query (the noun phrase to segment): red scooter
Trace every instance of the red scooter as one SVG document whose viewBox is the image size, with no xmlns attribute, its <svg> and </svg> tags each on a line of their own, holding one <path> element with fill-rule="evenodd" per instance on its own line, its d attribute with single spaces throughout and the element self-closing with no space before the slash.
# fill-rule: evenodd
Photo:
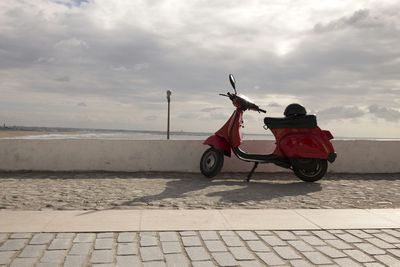
<svg viewBox="0 0 400 267">
<path fill-rule="evenodd" d="M 337 156 L 330 141 L 333 137 L 329 131 L 320 129 L 317 125 L 316 115 L 307 115 L 304 107 L 298 104 L 291 104 L 286 108 L 284 113 L 285 117 L 282 118 L 264 117 L 265 129 L 270 128 L 276 139 L 276 147 L 272 154 L 250 154 L 242 151 L 239 147 L 242 142 L 239 130 L 243 123 L 242 116 L 244 111 L 249 110 L 265 113 L 267 112 L 261 109 L 253 102 L 243 95 L 237 95 L 235 80 L 231 73 L 229 79 L 235 93 L 219 94 L 222 96 L 228 97 L 236 108 L 231 116 L 221 129 L 206 139 L 203 144 L 211 146 L 203 153 L 200 163 L 200 169 L 203 175 L 210 178 L 216 176 L 222 168 L 224 161 L 224 155 L 230 157 L 232 151 L 239 159 L 249 162 L 254 162 L 254 165 L 247 177 L 246 181 L 250 181 L 252 175 L 259 163 L 273 163 L 281 167 L 291 169 L 297 177 L 306 182 L 313 182 L 322 178 L 325 174 L 327 170 L 327 161 L 333 163 Z"/>
</svg>

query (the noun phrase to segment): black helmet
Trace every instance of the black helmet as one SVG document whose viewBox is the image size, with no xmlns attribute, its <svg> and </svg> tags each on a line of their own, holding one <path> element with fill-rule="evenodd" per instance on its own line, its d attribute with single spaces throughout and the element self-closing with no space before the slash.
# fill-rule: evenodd
<svg viewBox="0 0 400 267">
<path fill-rule="evenodd" d="M 301 105 L 296 103 L 291 103 L 293 104 L 288 105 L 285 110 L 284 113 L 285 117 L 289 117 L 296 116 L 306 115 L 307 113 L 305 108 Z"/>
</svg>

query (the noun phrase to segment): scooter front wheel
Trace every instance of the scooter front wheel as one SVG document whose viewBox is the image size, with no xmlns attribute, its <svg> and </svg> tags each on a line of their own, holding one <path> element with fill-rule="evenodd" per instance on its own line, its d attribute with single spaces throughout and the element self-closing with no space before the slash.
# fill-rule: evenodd
<svg viewBox="0 0 400 267">
<path fill-rule="evenodd" d="M 311 159 L 292 159 L 293 166 L 293 170 L 296 176 L 302 180 L 302 181 L 309 182 L 314 182 L 320 180 L 326 174 L 328 166 L 327 161 L 328 160 L 318 159 L 313 159 L 309 158 Z"/>
<path fill-rule="evenodd" d="M 224 161 L 224 156 L 223 152 L 212 147 L 211 147 L 205 151 L 201 157 L 200 166 L 201 173 L 205 176 L 209 178 L 211 178 L 215 176 L 221 171 Z"/>
</svg>

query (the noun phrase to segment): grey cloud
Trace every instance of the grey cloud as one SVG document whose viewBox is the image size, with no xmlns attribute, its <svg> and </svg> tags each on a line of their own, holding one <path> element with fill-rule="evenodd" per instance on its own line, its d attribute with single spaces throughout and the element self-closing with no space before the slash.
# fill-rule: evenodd
<svg viewBox="0 0 400 267">
<path fill-rule="evenodd" d="M 60 76 L 56 78 L 53 80 L 60 82 L 68 82 L 72 79 L 68 76 Z"/>
<path fill-rule="evenodd" d="M 71 48 L 75 48 L 88 49 L 89 47 L 89 46 L 86 41 L 78 39 L 74 37 L 73 38 L 65 39 L 58 42 L 53 46 L 56 48 L 67 49 Z"/>
<path fill-rule="evenodd" d="M 158 119 L 160 117 L 153 115 L 149 115 L 151 116 L 147 116 L 143 118 L 147 121 L 154 121 Z"/>
<path fill-rule="evenodd" d="M 384 119 L 388 121 L 396 122 L 400 120 L 400 111 L 397 109 L 384 107 L 376 105 L 373 105 L 369 107 L 369 111 L 375 115 L 376 117 Z"/>
<path fill-rule="evenodd" d="M 82 5 L 82 4 L 86 4 L 90 2 L 87 0 L 49 0 L 51 1 L 58 4 L 64 5 L 70 8 L 74 7 L 78 7 Z"/>
<path fill-rule="evenodd" d="M 400 89 L 391 88 L 391 89 L 384 90 L 387 91 L 384 93 L 387 93 L 395 95 L 400 96 Z"/>
<path fill-rule="evenodd" d="M 322 118 L 325 119 L 331 120 L 338 119 L 351 119 L 360 117 L 366 114 L 367 113 L 363 110 L 357 107 L 353 106 L 333 106 L 335 107 L 330 107 L 326 109 L 317 112 L 317 116 Z"/>
<path fill-rule="evenodd" d="M 80 102 L 76 105 L 79 107 L 87 107 L 87 104 L 84 102 Z"/>
<path fill-rule="evenodd" d="M 181 119 L 189 120 L 202 121 L 208 121 L 212 120 L 221 121 L 227 120 L 229 118 L 229 114 L 225 112 L 215 112 L 215 110 L 211 110 L 204 113 L 202 112 L 204 111 L 196 112 L 186 112 L 178 115 L 177 117 Z"/>
<path fill-rule="evenodd" d="M 224 121 L 228 119 L 229 117 L 229 115 L 224 112 L 212 112 L 206 117 L 204 117 L 205 120 L 209 119 L 221 121 L 221 120 Z"/>
<path fill-rule="evenodd" d="M 273 103 L 269 103 L 268 106 L 269 107 L 279 107 L 283 106 L 275 102 L 271 102 Z"/>
<path fill-rule="evenodd" d="M 48 58 L 40 57 L 36 59 L 36 61 L 35 59 L 33 63 L 49 63 L 54 62 L 55 59 L 52 57 Z"/>
<path fill-rule="evenodd" d="M 185 113 L 179 114 L 177 117 L 181 119 L 187 119 L 191 120 L 193 119 L 197 119 L 201 116 L 200 115 L 196 113 L 187 112 Z"/>
<path fill-rule="evenodd" d="M 382 24 L 377 17 L 370 17 L 370 11 L 366 9 L 362 9 L 355 12 L 350 16 L 343 17 L 324 24 L 322 23 L 317 23 L 314 27 L 315 32 L 327 32 L 336 30 L 340 30 L 350 26 L 361 27 L 371 27 L 382 26 Z"/>
<path fill-rule="evenodd" d="M 148 69 L 150 66 L 148 63 L 139 63 L 134 65 L 134 70 L 136 71 L 140 71 Z"/>
<path fill-rule="evenodd" d="M 15 86 L 15 94 L 55 94 L 82 100 L 82 96 L 106 99 L 139 108 L 143 114 L 155 112 L 165 112 L 165 89 L 173 90 L 173 100 L 182 102 L 182 109 L 176 112 L 177 118 L 200 118 L 198 114 L 184 114 L 184 104 L 196 99 L 194 109 L 213 114 L 202 114 L 201 118 L 226 118 L 222 111 L 211 107 L 230 107 L 230 103 L 218 97 L 218 93 L 232 91 L 227 78 L 228 73 L 234 73 L 238 82 L 238 92 L 249 96 L 261 105 L 269 104 L 268 94 L 278 94 L 296 96 L 308 109 L 319 110 L 328 117 L 335 118 L 360 117 L 363 111 L 357 107 L 368 107 L 379 101 L 379 105 L 393 106 L 394 97 L 381 96 L 383 91 L 395 96 L 400 72 L 400 28 L 400 18 L 391 10 L 399 10 L 400 4 L 394 4 L 390 10 L 363 3 L 359 5 L 366 8 L 359 10 L 349 10 L 344 17 L 342 12 L 329 22 L 322 22 L 301 31 L 291 31 L 285 28 L 284 20 L 277 21 L 266 18 L 270 9 L 269 2 L 205 1 L 182 1 L 176 6 L 167 2 L 132 1 L 136 8 L 122 2 L 112 5 L 113 1 L 75 1 L 59 0 L 57 6 L 45 7 L 52 2 L 30 2 L 8 1 L 4 12 L 0 14 L 4 28 L 0 29 L 0 74 L 5 84 Z M 296 45 L 286 55 L 278 55 L 273 49 L 274 41 L 287 38 L 296 40 Z M 62 80 L 61 73 L 68 73 L 69 82 L 55 82 L 55 77 Z M 344 108 L 337 107 L 326 109 L 334 103 L 340 103 Z M 108 13 L 104 11 L 114 9 L 121 13 Z M 272 102 L 270 107 L 281 107 Z"/>
<path fill-rule="evenodd" d="M 111 66 L 111 69 L 114 71 L 123 72 L 130 71 L 130 69 L 125 67 L 125 66 L 120 65 L 118 66 Z"/>
<path fill-rule="evenodd" d="M 54 38 L 55 46 L 81 47 L 85 48 L 85 54 L 69 54 L 65 55 L 65 51 L 48 50 L 48 55 L 41 53 L 43 58 L 57 58 L 51 66 L 55 69 L 73 68 L 88 77 L 92 81 L 90 85 L 77 81 L 77 85 L 67 89 L 64 93 L 93 93 L 93 86 L 97 87 L 95 91 L 107 95 L 110 87 L 119 88 L 114 93 L 130 93 L 133 84 L 127 85 L 127 80 L 137 78 L 145 82 L 137 87 L 147 87 L 150 82 L 154 89 L 167 85 L 174 88 L 179 92 L 186 92 L 191 91 L 197 93 L 203 90 L 219 92 L 221 88 L 229 88 L 225 77 L 227 73 L 226 63 L 235 58 L 236 54 L 232 53 L 223 59 L 223 53 L 202 53 L 194 43 L 190 48 L 185 46 L 186 53 L 181 52 L 182 46 L 169 47 L 165 41 L 152 33 L 124 25 L 108 34 L 100 30 L 84 17 L 78 17 L 76 21 L 67 21 L 70 25 L 67 32 L 63 33 L 47 32 L 47 38 Z M 336 69 L 360 67 L 363 72 L 363 64 L 367 65 L 374 64 L 373 60 L 381 59 L 381 55 L 369 55 L 359 50 L 359 44 L 349 45 L 339 40 L 330 46 L 323 49 L 318 47 L 320 43 L 326 41 L 311 35 L 308 41 L 301 43 L 298 52 L 283 59 L 279 59 L 271 53 L 263 51 L 259 53 L 258 61 L 243 58 L 240 67 L 233 66 L 235 72 L 240 75 L 239 84 L 240 88 L 254 88 L 254 84 L 260 84 L 264 90 L 250 89 L 243 93 L 259 93 L 266 90 L 301 93 L 306 91 L 318 93 L 330 91 L 329 89 L 323 91 L 319 89 L 324 81 L 314 81 L 315 77 L 322 77 Z M 114 76 L 106 72 L 104 67 L 112 65 L 116 71 L 129 70 L 144 70 L 147 72 L 119 74 Z M 71 38 L 58 38 L 60 34 L 72 36 Z M 313 86 L 303 86 L 305 82 L 314 82 Z M 85 26 L 80 28 L 73 27 L 77 22 Z M 46 86 L 36 86 L 42 90 L 46 90 Z M 25 47 L 24 51 L 29 51 L 31 47 Z M 189 33 L 183 31 L 182 36 Z M 389 53 L 386 57 L 393 57 Z M 198 56 L 193 54 L 198 51 Z"/>
<path fill-rule="evenodd" d="M 199 111 L 203 112 L 209 112 L 221 109 L 223 109 L 223 107 L 207 107 L 209 108 L 204 108 Z"/>
</svg>

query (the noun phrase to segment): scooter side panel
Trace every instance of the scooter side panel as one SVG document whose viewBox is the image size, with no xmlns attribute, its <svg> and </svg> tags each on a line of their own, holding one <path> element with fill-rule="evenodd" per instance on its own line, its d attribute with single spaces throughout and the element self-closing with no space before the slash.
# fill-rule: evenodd
<svg viewBox="0 0 400 267">
<path fill-rule="evenodd" d="M 294 134 L 289 134 L 282 138 L 279 143 L 280 151 L 285 157 L 292 158 L 316 158 L 327 159 L 329 153 L 332 152 L 333 147 L 330 143 L 325 141 L 321 136 L 313 134 L 297 133 L 292 133 Z"/>
<path fill-rule="evenodd" d="M 203 144 L 212 146 L 213 147 L 216 149 L 223 151 L 226 156 L 230 157 L 231 155 L 231 148 L 228 142 L 223 138 L 217 135 L 213 135 L 209 137 L 203 142 Z"/>
</svg>

